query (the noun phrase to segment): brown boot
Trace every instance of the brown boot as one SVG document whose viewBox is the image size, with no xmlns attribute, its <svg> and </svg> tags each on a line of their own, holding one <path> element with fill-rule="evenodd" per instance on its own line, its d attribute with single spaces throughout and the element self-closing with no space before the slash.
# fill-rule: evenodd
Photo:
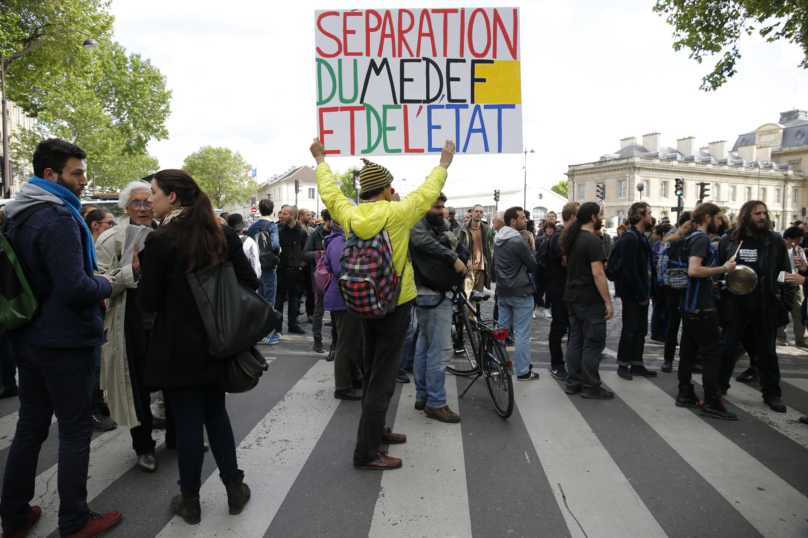
<svg viewBox="0 0 808 538">
<path fill-rule="evenodd" d="M 433 418 L 445 423 L 460 423 L 460 416 L 451 411 L 447 405 L 441 408 L 434 408 L 427 406 L 425 408 L 425 415 L 430 418 Z"/>
<path fill-rule="evenodd" d="M 383 431 L 382 440 L 382 444 L 402 444 L 406 442 L 406 435 L 403 434 L 393 433 L 389 427 L 385 427 Z"/>
<path fill-rule="evenodd" d="M 360 468 L 374 470 L 390 470 L 402 468 L 402 459 L 388 456 L 386 452 L 379 451 L 375 459 L 369 462 L 362 464 L 353 463 L 355 467 Z"/>
</svg>

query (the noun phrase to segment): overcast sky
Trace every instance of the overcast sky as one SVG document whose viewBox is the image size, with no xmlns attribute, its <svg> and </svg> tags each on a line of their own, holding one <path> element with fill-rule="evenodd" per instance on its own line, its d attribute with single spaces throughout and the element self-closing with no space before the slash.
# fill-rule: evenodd
<svg viewBox="0 0 808 538">
<path fill-rule="evenodd" d="M 699 147 L 716 140 L 727 140 L 731 146 L 738 135 L 779 119 L 780 111 L 808 107 L 808 72 L 797 68 L 802 52 L 796 46 L 750 38 L 744 41 L 737 75 L 716 92 L 700 92 L 701 79 L 711 68 L 689 59 L 687 51 L 673 52 L 672 28 L 652 10 L 653 0 L 591 1 L 543 0 L 520 4 L 523 131 L 525 145 L 537 153 L 527 156 L 528 180 L 548 187 L 565 178 L 568 165 L 596 161 L 602 154 L 619 150 L 619 138 L 661 132 L 663 145 L 676 146 L 676 139 L 695 135 Z M 481 4 L 378 1 L 357 5 L 299 0 L 288 2 L 173 0 L 112 0 L 116 39 L 129 50 L 149 58 L 164 73 L 173 92 L 168 140 L 150 143 L 149 149 L 163 168 L 180 168 L 186 156 L 204 145 L 223 146 L 240 152 L 258 171 L 259 181 L 302 164 L 314 164 L 307 147 L 317 133 L 314 34 L 315 9 L 455 7 L 513 7 L 515 3 L 490 1 Z M 446 187 L 447 194 L 522 186 L 524 155 L 456 155 Z M 408 177 L 411 184 L 423 178 L 439 160 L 435 155 L 376 158 L 400 180 Z M 361 163 L 357 157 L 329 158 L 332 169 L 343 170 Z"/>
</svg>

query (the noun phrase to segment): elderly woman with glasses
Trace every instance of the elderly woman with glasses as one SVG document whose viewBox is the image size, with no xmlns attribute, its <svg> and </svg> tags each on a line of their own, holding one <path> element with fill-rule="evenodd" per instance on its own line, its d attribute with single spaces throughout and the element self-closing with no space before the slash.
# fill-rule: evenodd
<svg viewBox="0 0 808 538">
<path fill-rule="evenodd" d="M 149 184 L 144 181 L 133 181 L 125 187 L 119 197 L 119 207 L 127 213 L 120 220 L 118 228 L 105 231 L 96 243 L 99 272 L 117 276 L 111 297 L 106 300 L 105 331 L 108 338 L 102 349 L 101 388 L 106 389 L 111 417 L 119 424 L 129 426 L 133 448 L 137 455 L 137 467 L 148 473 L 157 471 L 157 461 L 154 454 L 156 443 L 152 435 L 153 421 L 150 405 L 150 393 L 153 389 L 144 382 L 145 364 L 153 316 L 141 309 L 138 297 L 138 287 L 140 279 L 140 267 L 137 248 L 133 256 L 121 259 L 123 242 L 129 225 L 144 226 L 155 229 L 152 205 L 148 200 L 151 194 Z M 170 410 L 167 410 L 167 448 L 176 443 Z"/>
</svg>

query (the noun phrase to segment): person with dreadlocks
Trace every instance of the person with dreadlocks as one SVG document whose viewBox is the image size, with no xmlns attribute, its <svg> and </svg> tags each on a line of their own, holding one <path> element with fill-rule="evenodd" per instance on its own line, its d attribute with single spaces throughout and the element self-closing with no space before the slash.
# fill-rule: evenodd
<svg viewBox="0 0 808 538">
<path fill-rule="evenodd" d="M 362 410 L 353 459 L 354 466 L 362 469 L 387 470 L 402 468 L 402 460 L 380 451 L 381 444 L 399 444 L 407 441 L 404 435 L 392 432 L 385 424 L 387 411 L 395 389 L 399 366 L 410 320 L 412 305 L 417 295 L 412 266 L 407 255 L 411 230 L 433 205 L 440 195 L 447 178 L 447 169 L 451 164 L 455 149 L 455 142 L 447 141 L 442 151 L 439 166 L 435 167 L 422 185 L 398 202 L 391 202 L 393 175 L 385 168 L 363 158 L 364 166 L 360 172 L 360 198 L 367 202 L 355 207 L 338 188 L 331 170 L 325 160 L 325 147 L 316 137 L 309 150 L 317 162 L 316 173 L 319 192 L 332 217 L 342 224 L 347 234 L 353 233 L 362 240 L 369 240 L 386 230 L 392 249 L 392 259 L 395 272 L 401 278 L 399 295 L 395 309 L 381 317 L 362 317 L 364 364 Z"/>
</svg>

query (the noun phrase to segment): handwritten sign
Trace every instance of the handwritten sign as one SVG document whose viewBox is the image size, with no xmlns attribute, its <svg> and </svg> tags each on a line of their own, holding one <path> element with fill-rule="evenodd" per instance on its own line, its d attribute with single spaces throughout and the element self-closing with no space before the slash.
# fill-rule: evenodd
<svg viewBox="0 0 808 538">
<path fill-rule="evenodd" d="M 520 44 L 519 8 L 456 8 L 452 9 L 424 9 L 325 11 L 315 11 L 316 87 L 318 133 L 329 155 L 394 155 L 440 153 L 445 139 L 454 140 L 459 153 L 479 154 L 518 153 L 522 151 Z"/>
</svg>

